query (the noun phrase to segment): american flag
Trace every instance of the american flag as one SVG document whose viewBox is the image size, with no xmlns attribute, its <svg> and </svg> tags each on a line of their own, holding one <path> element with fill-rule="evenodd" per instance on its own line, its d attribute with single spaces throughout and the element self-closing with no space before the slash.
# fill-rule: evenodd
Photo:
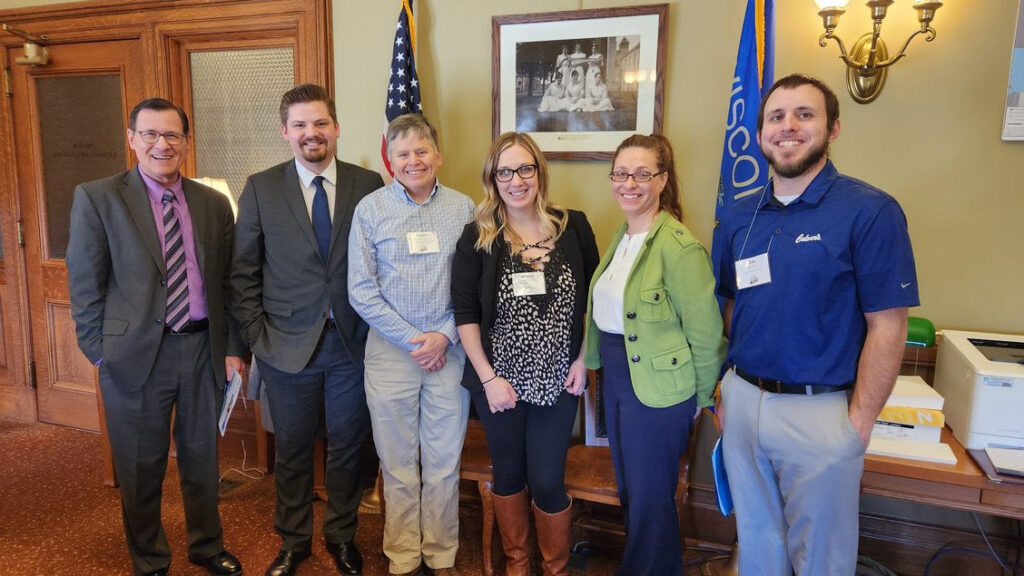
<svg viewBox="0 0 1024 576">
<path fill-rule="evenodd" d="M 393 176 L 393 171 L 387 158 L 386 143 L 386 127 L 394 118 L 410 112 L 423 113 L 419 85 L 414 58 L 416 35 L 412 5 L 414 0 L 402 0 L 395 33 L 386 100 L 384 127 L 382 136 L 381 153 L 387 172 Z"/>
</svg>

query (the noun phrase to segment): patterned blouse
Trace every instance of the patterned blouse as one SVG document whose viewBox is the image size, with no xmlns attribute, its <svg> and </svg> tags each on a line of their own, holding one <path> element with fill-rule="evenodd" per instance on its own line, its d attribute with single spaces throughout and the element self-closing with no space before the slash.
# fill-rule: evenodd
<svg viewBox="0 0 1024 576">
<path fill-rule="evenodd" d="M 497 312 L 490 336 L 493 343 L 492 362 L 496 373 L 509 381 L 521 401 L 540 406 L 553 406 L 564 387 L 571 361 L 569 347 L 575 296 L 576 282 L 562 249 L 557 243 L 543 269 L 546 293 L 541 295 L 514 296 L 512 274 L 535 271 L 530 265 L 525 263 L 506 246 L 502 259 L 497 298 Z"/>
</svg>

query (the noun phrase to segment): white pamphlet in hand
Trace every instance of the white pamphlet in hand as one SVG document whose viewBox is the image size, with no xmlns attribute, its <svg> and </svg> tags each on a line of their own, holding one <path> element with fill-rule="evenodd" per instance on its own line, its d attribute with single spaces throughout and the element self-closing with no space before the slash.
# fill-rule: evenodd
<svg viewBox="0 0 1024 576">
<path fill-rule="evenodd" d="M 218 426 L 221 436 L 225 434 L 227 425 L 240 392 L 242 381 L 240 374 L 236 371 L 226 386 L 224 400 L 219 419 Z"/>
</svg>

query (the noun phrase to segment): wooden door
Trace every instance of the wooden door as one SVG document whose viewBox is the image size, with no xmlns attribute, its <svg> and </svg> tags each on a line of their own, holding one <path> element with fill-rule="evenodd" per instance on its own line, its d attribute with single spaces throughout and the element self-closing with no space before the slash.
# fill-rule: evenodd
<svg viewBox="0 0 1024 576">
<path fill-rule="evenodd" d="M 50 64 L 38 67 L 12 66 L 15 171 L 24 224 L 25 263 L 28 292 L 30 343 L 35 366 L 37 414 L 41 421 L 98 431 L 97 371 L 78 350 L 69 302 L 65 254 L 69 232 L 69 213 L 76 184 L 116 174 L 134 164 L 125 136 L 130 108 L 144 97 L 142 47 L 139 40 L 116 40 L 55 45 L 50 47 Z M 10 48 L 7 61 L 13 63 L 21 48 Z"/>
<path fill-rule="evenodd" d="M 0 283 L 0 415 L 10 415 L 26 421 L 35 420 L 35 406 L 34 393 L 25 380 L 24 369 L 27 364 L 23 341 L 23 311 L 19 304 L 21 300 L 21 284 L 18 280 L 20 245 L 17 230 L 17 219 L 9 216 L 16 213 L 16 205 L 0 199 Z M 7 178 L 6 172 L 14 167 L 0 165 L 0 177 Z"/>
</svg>

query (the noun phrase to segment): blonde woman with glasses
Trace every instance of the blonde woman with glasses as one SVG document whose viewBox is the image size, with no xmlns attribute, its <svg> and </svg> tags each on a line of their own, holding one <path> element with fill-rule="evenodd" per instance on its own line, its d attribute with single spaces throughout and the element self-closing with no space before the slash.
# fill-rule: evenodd
<svg viewBox="0 0 1024 576">
<path fill-rule="evenodd" d="M 531 495 L 544 576 L 566 575 L 568 571 L 571 500 L 564 487 L 565 461 L 579 400 L 588 380 L 581 353 L 587 289 L 599 257 L 592 229 L 583 212 L 568 210 L 549 201 L 547 168 L 542 152 L 527 134 L 511 132 L 502 134 L 491 146 L 482 171 L 484 198 L 459 240 L 453 265 L 452 286 L 456 322 L 468 359 L 463 380 L 485 429 L 494 469 L 494 508 L 506 556 L 506 575 L 523 576 L 529 575 L 528 529 L 529 525 L 527 488 Z"/>
</svg>

